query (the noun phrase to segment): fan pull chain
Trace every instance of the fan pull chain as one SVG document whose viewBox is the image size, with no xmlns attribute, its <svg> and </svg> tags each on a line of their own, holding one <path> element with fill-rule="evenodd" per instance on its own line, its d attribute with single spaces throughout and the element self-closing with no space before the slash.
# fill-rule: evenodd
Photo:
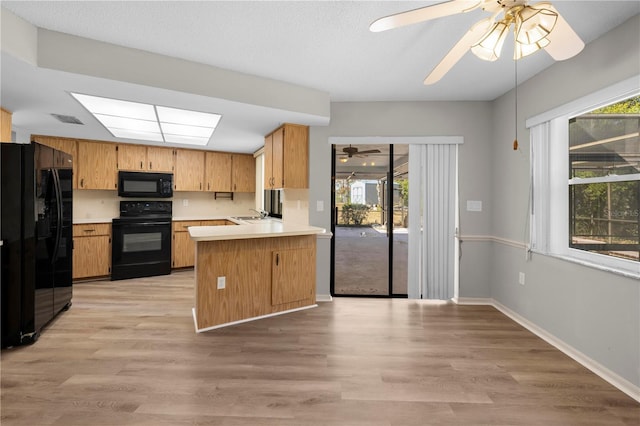
<svg viewBox="0 0 640 426">
<path fill-rule="evenodd" d="M 514 70 L 515 68 L 515 117 L 514 121 L 515 127 L 515 138 L 513 142 L 513 151 L 518 150 L 518 94 L 518 86 L 517 69 L 517 65 L 518 61 L 514 60 L 515 65 Z"/>
</svg>

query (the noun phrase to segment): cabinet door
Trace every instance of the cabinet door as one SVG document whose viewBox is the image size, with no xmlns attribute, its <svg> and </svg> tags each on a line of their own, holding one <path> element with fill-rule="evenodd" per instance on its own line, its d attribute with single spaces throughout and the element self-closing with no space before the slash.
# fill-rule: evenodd
<svg viewBox="0 0 640 426">
<path fill-rule="evenodd" d="M 273 187 L 273 134 L 265 136 L 264 155 L 264 189 L 272 189 Z"/>
<path fill-rule="evenodd" d="M 282 161 L 283 183 L 282 187 L 299 189 L 308 188 L 308 167 L 309 155 L 308 126 L 286 124 L 284 127 L 285 130 L 283 150 L 281 154 Z"/>
<path fill-rule="evenodd" d="M 313 294 L 313 290 L 310 286 L 305 284 L 309 282 L 307 278 L 312 271 L 311 265 L 315 264 L 314 257 L 314 250 L 310 248 L 300 249 L 279 250 L 272 252 L 272 305 L 278 305 L 311 298 Z"/>
<path fill-rule="evenodd" d="M 255 192 L 255 160 L 253 156 L 249 154 L 245 155 L 239 154 L 232 154 L 232 192 Z"/>
<path fill-rule="evenodd" d="M 77 157 L 78 167 L 78 189 L 103 189 L 112 190 L 117 189 L 117 161 L 116 144 L 88 141 L 78 141 L 78 153 Z"/>
<path fill-rule="evenodd" d="M 172 267 L 175 268 L 189 267 L 194 265 L 195 261 L 195 242 L 190 237 L 189 232 L 173 232 L 173 252 Z"/>
<path fill-rule="evenodd" d="M 176 149 L 176 164 L 174 178 L 174 191 L 202 191 L 203 189 L 205 155 L 205 151 L 201 151 L 182 149 Z"/>
<path fill-rule="evenodd" d="M 72 164 L 73 172 L 72 185 L 73 189 L 77 189 L 78 178 L 77 144 L 75 139 L 62 138 L 37 135 L 32 135 L 32 140 L 39 143 L 67 153 L 73 157 L 73 166 Z"/>
<path fill-rule="evenodd" d="M 284 136 L 285 128 L 279 128 L 273 133 L 272 150 L 272 167 L 273 189 L 279 189 L 284 187 L 283 162 Z"/>
<path fill-rule="evenodd" d="M 105 276 L 110 274 L 111 254 L 110 237 L 106 235 L 83 237 L 74 237 L 73 262 L 73 279 L 81 278 Z"/>
<path fill-rule="evenodd" d="M 205 159 L 206 191 L 231 192 L 232 188 L 231 180 L 232 174 L 232 157 L 230 153 L 206 152 Z"/>
<path fill-rule="evenodd" d="M 0 141 L 5 142 L 11 142 L 12 128 L 12 113 L 0 107 Z"/>
<path fill-rule="evenodd" d="M 117 166 L 118 170 L 137 171 L 142 171 L 146 170 L 147 158 L 146 160 L 147 152 L 147 148 L 142 145 L 122 144 L 118 144 L 117 149 Z"/>
<path fill-rule="evenodd" d="M 174 162 L 175 161 L 174 150 L 169 148 L 155 147 L 148 146 L 147 149 L 147 154 L 148 170 L 156 172 L 174 172 Z"/>
</svg>

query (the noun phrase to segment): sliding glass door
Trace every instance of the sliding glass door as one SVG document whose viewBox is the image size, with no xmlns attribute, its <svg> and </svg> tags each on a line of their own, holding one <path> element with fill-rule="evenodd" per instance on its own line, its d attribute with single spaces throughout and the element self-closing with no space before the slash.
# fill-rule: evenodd
<svg viewBox="0 0 640 426">
<path fill-rule="evenodd" d="M 408 215 L 408 145 L 364 145 L 352 146 L 335 145 L 333 152 L 333 208 L 332 229 L 334 236 L 332 243 L 332 294 L 340 296 L 402 297 L 407 295 L 408 235 L 407 231 Z"/>
</svg>

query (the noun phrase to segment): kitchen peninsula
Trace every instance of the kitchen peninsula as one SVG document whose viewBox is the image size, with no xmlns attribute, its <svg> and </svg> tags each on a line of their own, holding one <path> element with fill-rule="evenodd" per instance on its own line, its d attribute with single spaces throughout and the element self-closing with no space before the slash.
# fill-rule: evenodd
<svg viewBox="0 0 640 426">
<path fill-rule="evenodd" d="M 196 243 L 195 275 L 196 279 L 195 306 L 193 311 L 196 331 L 200 332 L 274 315 L 315 307 L 316 273 L 316 236 L 326 231 L 317 227 L 284 223 L 280 221 L 267 219 L 248 222 L 238 221 L 239 225 L 219 226 L 197 226 L 189 228 L 189 234 Z"/>
</svg>

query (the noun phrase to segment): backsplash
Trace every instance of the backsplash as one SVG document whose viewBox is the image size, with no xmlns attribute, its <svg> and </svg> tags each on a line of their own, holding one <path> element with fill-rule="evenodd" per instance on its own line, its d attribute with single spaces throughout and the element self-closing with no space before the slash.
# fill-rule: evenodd
<svg viewBox="0 0 640 426">
<path fill-rule="evenodd" d="M 176 192 L 171 200 L 173 201 L 173 217 L 187 219 L 192 218 L 196 219 L 251 214 L 250 209 L 256 208 L 254 193 L 234 193 L 234 200 L 226 199 L 214 199 L 213 193 L 197 192 Z M 73 221 L 85 221 L 89 219 L 108 220 L 119 216 L 119 201 L 131 199 L 118 197 L 117 191 L 101 190 L 73 190 L 74 203 L 73 210 Z"/>
<path fill-rule="evenodd" d="M 283 192 L 283 197 L 282 201 L 283 207 L 283 219 L 288 223 L 293 223 L 303 225 L 309 225 L 309 189 L 285 189 Z"/>
</svg>

